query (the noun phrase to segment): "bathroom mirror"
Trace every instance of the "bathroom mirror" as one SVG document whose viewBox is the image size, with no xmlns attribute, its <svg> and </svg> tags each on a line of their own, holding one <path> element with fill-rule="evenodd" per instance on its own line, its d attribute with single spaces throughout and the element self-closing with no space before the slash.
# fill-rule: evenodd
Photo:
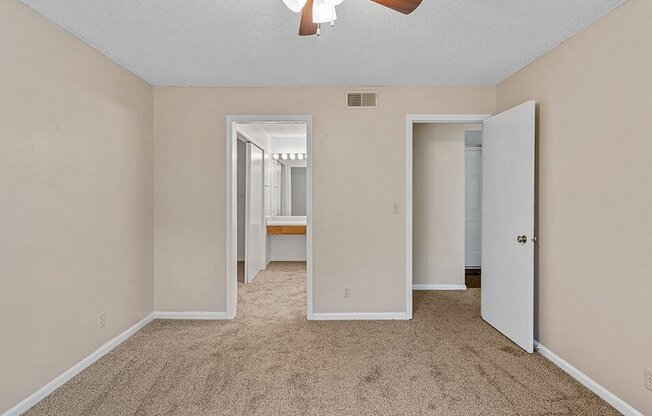
<svg viewBox="0 0 652 416">
<path fill-rule="evenodd" d="M 274 154 L 271 171 L 271 216 L 306 216 L 306 172 L 307 168 L 306 155 L 302 154 Z M 291 155 L 295 156 L 290 158 Z"/>
</svg>

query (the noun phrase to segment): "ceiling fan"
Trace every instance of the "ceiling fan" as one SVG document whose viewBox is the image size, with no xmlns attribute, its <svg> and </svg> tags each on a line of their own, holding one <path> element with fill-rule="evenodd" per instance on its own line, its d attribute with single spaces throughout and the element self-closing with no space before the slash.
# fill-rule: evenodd
<svg viewBox="0 0 652 416">
<path fill-rule="evenodd" d="M 335 7 L 343 2 L 343 0 L 283 0 L 287 7 L 295 13 L 301 12 L 299 35 L 302 36 L 320 35 L 320 27 L 322 23 L 330 23 L 332 27 L 337 17 Z M 379 4 L 407 15 L 411 13 L 421 4 L 422 0 L 370 0 Z"/>
</svg>

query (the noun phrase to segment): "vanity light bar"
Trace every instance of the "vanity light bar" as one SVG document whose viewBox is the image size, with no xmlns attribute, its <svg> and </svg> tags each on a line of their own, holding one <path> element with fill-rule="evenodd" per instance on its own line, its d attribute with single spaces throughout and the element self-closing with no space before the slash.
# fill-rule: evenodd
<svg viewBox="0 0 652 416">
<path fill-rule="evenodd" d="M 277 160 L 281 159 L 282 160 L 307 160 L 307 154 L 303 153 L 274 153 L 273 155 L 273 159 Z"/>
</svg>

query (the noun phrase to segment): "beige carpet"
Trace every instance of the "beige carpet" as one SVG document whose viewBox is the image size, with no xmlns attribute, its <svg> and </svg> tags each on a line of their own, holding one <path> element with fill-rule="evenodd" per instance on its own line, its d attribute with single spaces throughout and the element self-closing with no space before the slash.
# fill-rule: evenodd
<svg viewBox="0 0 652 416">
<path fill-rule="evenodd" d="M 248 286 L 239 285 L 238 318 L 233 321 L 154 321 L 33 408 L 28 415 L 418 415 L 617 415 L 609 406 L 538 354 L 527 355 L 481 320 L 479 314 L 479 288 L 463 292 L 415 292 L 413 321 L 308 322 L 305 318 L 305 266 L 301 263 L 275 263 Z"/>
</svg>

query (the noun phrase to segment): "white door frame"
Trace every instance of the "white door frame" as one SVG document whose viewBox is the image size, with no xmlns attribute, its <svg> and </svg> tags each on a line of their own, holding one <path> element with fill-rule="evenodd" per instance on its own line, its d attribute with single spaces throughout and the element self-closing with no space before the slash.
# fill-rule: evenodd
<svg viewBox="0 0 652 416">
<path fill-rule="evenodd" d="M 486 119 L 492 116 L 492 114 L 408 114 L 406 117 L 406 197 L 405 201 L 406 223 L 406 304 L 406 319 L 412 319 L 413 313 L 412 301 L 413 289 L 413 128 L 414 124 L 435 124 L 439 123 L 452 124 L 468 124 L 476 123 L 480 124 Z"/>
<path fill-rule="evenodd" d="M 307 198 L 307 229 L 306 233 L 307 253 L 307 319 L 313 320 L 313 244 L 312 237 L 313 233 L 312 150 L 312 115 L 307 115 L 226 115 L 226 152 L 225 156 L 226 162 L 226 185 L 225 189 L 226 213 L 226 309 L 227 319 L 235 319 L 237 302 L 237 238 L 237 177 L 237 136 L 236 123 L 302 123 L 307 125 L 307 167 L 306 176 L 307 188 L 306 192 Z"/>
</svg>

